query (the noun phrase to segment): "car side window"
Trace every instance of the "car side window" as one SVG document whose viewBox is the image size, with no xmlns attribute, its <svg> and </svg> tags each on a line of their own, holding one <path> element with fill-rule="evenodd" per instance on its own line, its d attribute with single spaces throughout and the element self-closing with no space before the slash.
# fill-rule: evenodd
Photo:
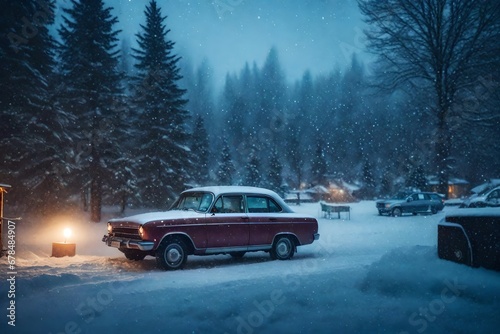
<svg viewBox="0 0 500 334">
<path fill-rule="evenodd" d="M 247 199 L 248 213 L 273 213 L 282 211 L 281 207 L 273 200 L 267 197 L 255 196 L 248 196 Z"/>
<path fill-rule="evenodd" d="M 496 190 L 497 191 L 493 191 L 489 196 L 489 200 L 497 199 L 500 198 L 500 191 Z"/>
<path fill-rule="evenodd" d="M 244 212 L 243 199 L 243 195 L 229 195 L 225 196 L 221 196 L 217 201 L 214 206 L 215 212 L 222 213 L 240 213 Z"/>
</svg>

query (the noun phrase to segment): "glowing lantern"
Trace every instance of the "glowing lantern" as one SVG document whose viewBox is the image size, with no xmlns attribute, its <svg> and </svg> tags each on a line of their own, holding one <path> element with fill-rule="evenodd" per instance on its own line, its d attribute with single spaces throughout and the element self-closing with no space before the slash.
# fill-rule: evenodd
<svg viewBox="0 0 500 334">
<path fill-rule="evenodd" d="M 76 252 L 76 244 L 74 243 L 67 243 L 67 239 L 69 239 L 70 238 L 72 234 L 72 230 L 69 228 L 65 228 L 63 232 L 64 238 L 64 242 L 56 242 L 52 243 L 52 257 L 58 257 L 71 256 L 69 257 L 75 256 Z"/>
</svg>

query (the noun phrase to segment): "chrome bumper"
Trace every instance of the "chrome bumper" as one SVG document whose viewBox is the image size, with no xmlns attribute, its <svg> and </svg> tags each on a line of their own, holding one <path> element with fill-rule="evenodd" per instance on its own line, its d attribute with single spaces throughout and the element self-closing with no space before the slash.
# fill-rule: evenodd
<svg viewBox="0 0 500 334">
<path fill-rule="evenodd" d="M 319 240 L 320 234 L 319 233 L 315 233 L 314 236 L 314 240 Z"/>
<path fill-rule="evenodd" d="M 106 245 L 110 247 L 121 248 L 134 249 L 144 251 L 148 251 L 152 250 L 154 246 L 154 242 L 146 241 L 142 241 L 123 238 L 113 237 L 108 236 L 110 235 L 103 235 L 102 241 L 106 243 Z"/>
</svg>

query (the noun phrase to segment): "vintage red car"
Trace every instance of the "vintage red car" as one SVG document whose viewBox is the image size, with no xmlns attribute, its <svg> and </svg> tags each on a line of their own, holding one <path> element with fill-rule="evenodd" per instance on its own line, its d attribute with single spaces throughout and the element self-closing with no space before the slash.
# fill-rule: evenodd
<svg viewBox="0 0 500 334">
<path fill-rule="evenodd" d="M 251 187 L 221 186 L 195 188 L 183 192 L 168 212 L 147 213 L 123 218 L 113 219 L 108 222 L 108 234 L 102 237 L 107 246 L 118 248 L 130 260 L 142 260 L 147 255 L 155 256 L 159 267 L 169 270 L 182 268 L 186 261 L 188 255 L 200 255 L 229 254 L 234 257 L 242 257 L 246 252 L 259 251 L 269 252 L 273 259 L 287 260 L 293 257 L 297 246 L 309 244 L 319 239 L 318 223 L 315 218 L 295 213 L 275 192 L 266 189 Z"/>
</svg>

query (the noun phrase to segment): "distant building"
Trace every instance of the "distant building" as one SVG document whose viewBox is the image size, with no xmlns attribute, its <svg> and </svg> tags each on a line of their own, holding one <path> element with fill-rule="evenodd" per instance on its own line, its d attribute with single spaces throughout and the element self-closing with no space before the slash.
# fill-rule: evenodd
<svg viewBox="0 0 500 334">
<path fill-rule="evenodd" d="M 451 199 L 455 198 L 459 198 L 467 196 L 469 192 L 470 186 L 469 182 L 463 179 L 457 178 L 450 178 L 448 182 L 448 191 L 447 198 Z M 428 176 L 427 179 L 427 183 L 428 191 L 439 192 L 439 182 L 437 176 Z"/>
</svg>

